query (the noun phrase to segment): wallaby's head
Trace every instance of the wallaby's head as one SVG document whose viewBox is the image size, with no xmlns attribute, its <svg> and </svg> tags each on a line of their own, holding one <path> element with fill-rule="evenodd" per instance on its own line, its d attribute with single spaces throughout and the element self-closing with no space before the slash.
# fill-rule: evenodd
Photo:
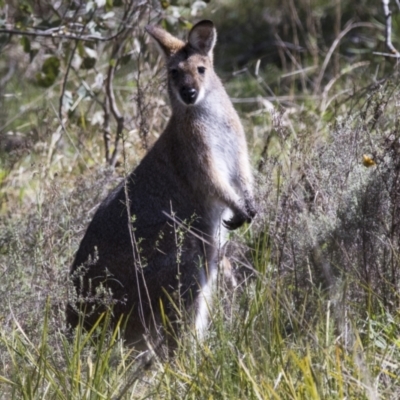
<svg viewBox="0 0 400 400">
<path fill-rule="evenodd" d="M 212 80 L 215 75 L 213 68 L 213 51 L 216 41 L 216 30 L 213 23 L 208 20 L 203 20 L 193 26 L 190 32 L 186 43 L 179 39 L 173 36 L 163 29 L 155 26 L 148 25 L 146 28 L 147 32 L 156 40 L 165 56 L 167 61 L 168 77 L 168 81 L 170 96 L 177 98 L 181 103 L 187 106 L 192 106 L 198 104 L 206 96 L 207 88 L 212 88 Z"/>
</svg>

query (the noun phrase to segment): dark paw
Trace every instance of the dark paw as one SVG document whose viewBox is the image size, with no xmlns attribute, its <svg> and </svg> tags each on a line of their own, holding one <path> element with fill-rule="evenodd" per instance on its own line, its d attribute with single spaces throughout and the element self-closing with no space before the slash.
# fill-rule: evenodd
<svg viewBox="0 0 400 400">
<path fill-rule="evenodd" d="M 253 198 L 245 191 L 244 202 L 244 209 L 238 209 L 230 220 L 223 220 L 223 226 L 229 230 L 234 230 L 239 228 L 245 223 L 250 223 L 257 213 L 257 210 L 255 206 Z"/>
<path fill-rule="evenodd" d="M 223 220 L 223 226 L 229 230 L 233 230 L 237 229 L 247 222 L 251 222 L 251 217 L 243 213 L 239 214 L 235 214 L 230 220 Z"/>
<path fill-rule="evenodd" d="M 245 221 L 241 219 L 240 220 L 236 218 L 233 218 L 229 220 L 223 220 L 223 226 L 227 229 L 232 231 L 237 229 L 243 225 Z"/>
</svg>

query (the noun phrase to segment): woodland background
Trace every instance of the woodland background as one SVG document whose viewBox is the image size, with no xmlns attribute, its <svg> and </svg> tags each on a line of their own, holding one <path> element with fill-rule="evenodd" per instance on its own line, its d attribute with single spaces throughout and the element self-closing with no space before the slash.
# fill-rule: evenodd
<svg viewBox="0 0 400 400">
<path fill-rule="evenodd" d="M 141 398 L 192 399 L 394 399 L 400 397 L 400 296 L 400 151 L 399 86 L 400 6 L 397 1 L 361 0 L 251 0 L 192 1 L 184 0 L 107 0 L 85 1 L 25 0 L 0 2 L 0 397 L 6 399 L 137 399 Z M 156 359 L 149 367 L 136 358 L 135 350 L 125 347 L 117 334 L 100 331 L 101 340 L 91 341 L 93 333 L 79 332 L 72 342 L 66 339 L 64 312 L 70 286 L 67 274 L 79 242 L 99 202 L 139 161 L 164 129 L 170 113 L 165 84 L 163 61 L 143 27 L 150 22 L 184 38 L 194 23 L 203 18 L 212 19 L 219 31 L 214 63 L 245 125 L 255 175 L 259 213 L 254 223 L 231 235 L 229 253 L 236 277 L 220 281 L 211 329 L 204 343 L 194 343 L 190 332 L 183 336 L 175 357 L 167 362 Z"/>
</svg>

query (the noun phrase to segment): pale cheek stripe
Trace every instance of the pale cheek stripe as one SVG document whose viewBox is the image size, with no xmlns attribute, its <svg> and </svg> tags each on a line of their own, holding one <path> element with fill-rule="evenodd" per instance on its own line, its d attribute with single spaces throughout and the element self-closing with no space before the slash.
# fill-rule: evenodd
<svg viewBox="0 0 400 400">
<path fill-rule="evenodd" d="M 193 106 L 197 104 L 203 100 L 205 93 L 204 89 L 202 88 L 200 89 L 197 97 L 195 103 L 189 105 L 183 101 L 183 100 L 181 97 L 179 92 L 175 86 L 173 86 L 172 89 L 175 96 L 179 101 L 182 104 L 189 107 Z"/>
</svg>

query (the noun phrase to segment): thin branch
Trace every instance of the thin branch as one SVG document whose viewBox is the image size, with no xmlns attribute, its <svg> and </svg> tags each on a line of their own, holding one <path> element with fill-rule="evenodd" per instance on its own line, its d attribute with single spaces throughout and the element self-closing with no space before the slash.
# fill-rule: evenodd
<svg viewBox="0 0 400 400">
<path fill-rule="evenodd" d="M 0 91 L 4 88 L 7 82 L 11 79 L 15 72 L 17 63 L 15 59 L 11 59 L 8 65 L 8 70 L 6 74 L 0 80 Z"/>
<path fill-rule="evenodd" d="M 112 156 L 109 160 L 109 164 L 114 167 L 118 156 L 118 145 L 120 140 L 122 136 L 122 132 L 124 127 L 124 117 L 120 112 L 116 103 L 113 87 L 113 82 L 116 68 L 118 64 L 121 53 L 124 43 L 127 38 L 127 35 L 125 31 L 125 36 L 120 39 L 120 41 L 116 42 L 113 49 L 109 67 L 107 75 L 105 88 L 106 92 L 106 98 L 105 100 L 108 104 L 105 103 L 104 111 L 106 112 L 110 109 L 117 123 L 117 129 L 114 144 L 114 148 Z M 105 121 L 108 117 L 105 114 Z"/>
<path fill-rule="evenodd" d="M 114 45 L 112 53 L 105 86 L 106 96 L 103 108 L 105 113 L 104 118 L 106 122 L 104 130 L 104 139 L 109 147 L 109 137 L 107 134 L 107 126 L 109 119 L 109 109 L 117 122 L 117 129 L 114 144 L 114 149 L 110 160 L 110 156 L 106 154 L 109 163 L 113 168 L 116 163 L 119 151 L 119 142 L 122 137 L 122 133 L 124 128 L 125 119 L 119 110 L 116 102 L 113 87 L 114 74 L 127 39 L 129 38 L 132 27 L 127 27 L 124 23 L 124 29 L 118 41 Z M 130 21 L 140 6 L 134 7 L 134 1 L 132 1 L 126 10 L 123 17 L 123 21 Z"/>
<path fill-rule="evenodd" d="M 117 106 L 114 93 L 113 86 L 113 81 L 116 67 L 118 63 L 116 59 L 112 59 L 108 72 L 107 76 L 106 85 L 106 95 L 107 99 L 104 101 L 107 101 L 110 109 L 114 117 L 117 122 L 117 129 L 115 139 L 113 154 L 109 162 L 111 166 L 115 166 L 118 155 L 118 145 L 120 140 L 122 136 L 122 132 L 124 127 L 124 117 L 120 112 Z"/>
<path fill-rule="evenodd" d="M 357 68 L 367 66 L 371 63 L 368 61 L 363 61 L 350 65 L 345 68 L 330 80 L 327 85 L 325 85 L 322 95 L 321 103 L 320 108 L 321 112 L 324 112 L 327 108 L 330 103 L 331 103 L 332 99 L 328 100 L 327 98 L 329 90 L 331 89 L 334 84 L 334 83 L 338 81 L 338 79 L 352 71 Z M 344 92 L 340 93 L 343 94 Z"/>
<path fill-rule="evenodd" d="M 394 58 L 400 58 L 400 54 L 398 52 L 397 54 L 381 52 L 373 52 L 374 55 L 377 55 L 385 57 Z"/>
<path fill-rule="evenodd" d="M 25 31 L 14 29 L 10 29 L 0 28 L 0 34 L 3 33 L 13 35 L 40 37 L 58 38 L 63 39 L 82 41 L 89 42 L 106 42 L 111 41 L 115 39 L 119 36 L 125 31 L 126 27 L 124 26 L 115 34 L 111 36 L 107 37 L 103 37 L 95 35 L 84 35 L 77 33 L 68 32 L 68 27 L 64 26 L 54 28 L 44 31 L 37 30 Z"/>
<path fill-rule="evenodd" d="M 110 144 L 111 138 L 110 117 L 110 108 L 108 96 L 105 96 L 105 98 L 103 104 L 104 119 L 103 126 L 103 136 L 105 148 L 105 154 L 106 162 L 110 164 Z"/>
<path fill-rule="evenodd" d="M 97 104 L 103 108 L 104 119 L 103 124 L 103 136 L 105 148 L 105 158 L 107 163 L 110 163 L 110 143 L 111 139 L 110 116 L 110 109 L 107 95 L 105 96 L 104 101 L 100 101 L 98 94 L 93 91 L 90 87 L 79 75 L 75 70 L 76 79 L 77 78 L 82 86 L 84 86 L 91 99 L 95 101 Z"/>
<path fill-rule="evenodd" d="M 342 15 L 341 6 L 341 0 L 335 0 L 335 14 L 334 33 L 335 37 L 338 37 L 340 33 L 341 29 L 341 19 Z M 340 71 L 340 56 L 339 51 L 335 51 L 334 54 L 334 75 L 338 75 Z"/>
<path fill-rule="evenodd" d="M 391 21 L 392 13 L 389 7 L 390 0 L 382 0 L 382 4 L 384 12 L 385 20 L 385 42 L 386 46 L 390 52 L 391 53 L 400 56 L 400 54 L 397 50 L 393 45 L 391 39 L 391 25 L 392 27 Z M 396 1 L 396 2 L 400 10 L 399 2 L 400 1 Z"/>
<path fill-rule="evenodd" d="M 62 115 L 63 101 L 65 93 L 68 78 L 70 69 L 72 64 L 73 58 L 75 54 L 79 42 L 78 39 L 75 43 L 74 47 L 72 50 L 69 62 L 64 76 L 61 93 L 59 103 L 59 111 L 58 109 L 60 121 L 61 119 L 62 121 Z"/>
<path fill-rule="evenodd" d="M 358 22 L 360 23 L 350 23 L 336 38 L 332 44 L 327 54 L 323 63 L 319 74 L 317 78 L 315 83 L 314 94 L 319 93 L 321 83 L 327 67 L 332 56 L 336 48 L 344 36 L 353 29 L 362 27 L 375 28 L 375 26 L 371 23 Z"/>
<path fill-rule="evenodd" d="M 142 145 L 144 149 L 148 150 L 148 142 L 147 138 L 149 130 L 147 120 L 146 110 L 148 106 L 144 101 L 145 91 L 142 87 L 141 82 L 141 75 L 140 58 L 142 53 L 140 52 L 137 59 L 138 67 L 136 82 L 137 90 L 136 100 L 138 112 L 139 122 L 139 135 L 142 140 Z"/>
<path fill-rule="evenodd" d="M 64 77 L 60 96 L 59 105 L 59 117 L 62 122 L 63 120 L 62 115 L 63 101 L 66 89 L 69 74 L 74 56 L 80 41 L 76 40 L 70 56 L 70 57 Z M 84 25 L 74 23 L 70 23 L 72 27 L 77 26 L 82 33 L 85 29 L 86 29 L 87 25 L 91 22 L 94 16 L 94 12 L 92 12 L 90 16 L 87 20 Z M 75 14 L 74 18 L 77 16 L 78 10 L 77 10 Z"/>
</svg>

